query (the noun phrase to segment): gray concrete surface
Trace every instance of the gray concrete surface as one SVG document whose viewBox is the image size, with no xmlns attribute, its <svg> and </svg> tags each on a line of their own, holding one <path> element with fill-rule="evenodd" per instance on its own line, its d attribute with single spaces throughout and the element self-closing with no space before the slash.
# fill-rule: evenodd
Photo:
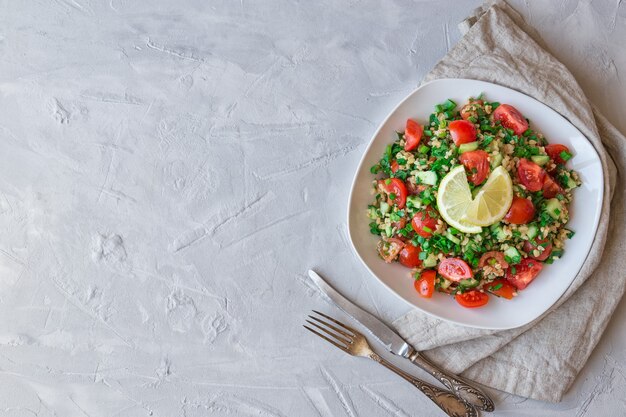
<svg viewBox="0 0 626 417">
<path fill-rule="evenodd" d="M 311 307 L 333 311 L 310 289 L 304 274 L 307 268 L 316 266 L 345 293 L 389 321 L 408 310 L 369 275 L 351 253 L 346 236 L 345 207 L 353 170 L 378 123 L 460 37 L 456 26 L 480 1 L 208 1 L 0 1 L 0 416 L 253 416 L 276 417 L 437 416 L 440 412 L 408 384 L 373 363 L 348 357 L 306 334 L 299 325 Z M 613 123 L 625 132 L 626 6 L 619 1 L 515 1 L 514 5 L 578 78 L 589 97 Z M 562 404 L 546 404 L 495 392 L 499 416 L 626 416 L 626 305 L 624 301 L 591 359 Z"/>
</svg>

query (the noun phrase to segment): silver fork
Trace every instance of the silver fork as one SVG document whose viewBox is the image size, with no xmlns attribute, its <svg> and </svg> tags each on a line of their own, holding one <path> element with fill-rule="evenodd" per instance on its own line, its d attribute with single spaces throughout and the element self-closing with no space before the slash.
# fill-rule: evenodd
<svg viewBox="0 0 626 417">
<path fill-rule="evenodd" d="M 307 316 L 311 319 L 305 321 L 323 333 L 303 324 L 305 328 L 338 348 L 351 355 L 369 358 L 388 368 L 411 383 L 443 410 L 450 417 L 477 417 L 477 412 L 475 408 L 451 392 L 429 384 L 405 372 L 388 362 L 373 351 L 367 340 L 361 333 L 339 321 L 313 309 L 313 312 L 327 320 L 311 315 Z"/>
</svg>

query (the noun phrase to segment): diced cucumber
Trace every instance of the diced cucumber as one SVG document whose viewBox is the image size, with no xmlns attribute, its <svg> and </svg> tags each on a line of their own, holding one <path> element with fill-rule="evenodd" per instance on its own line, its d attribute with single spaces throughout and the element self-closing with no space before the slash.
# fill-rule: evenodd
<svg viewBox="0 0 626 417">
<path fill-rule="evenodd" d="M 445 290 L 450 287 L 450 286 L 452 283 L 453 282 L 442 278 L 440 282 L 439 287 L 444 290 Z"/>
<path fill-rule="evenodd" d="M 477 148 L 478 150 L 478 145 L 479 145 L 477 141 L 475 141 L 473 142 L 465 143 L 460 145 L 459 148 L 459 152 L 462 153 L 463 153 L 476 150 Z"/>
<path fill-rule="evenodd" d="M 416 195 L 410 195 L 408 196 L 407 197 L 407 206 L 411 206 L 417 208 L 419 208 L 421 205 L 421 199 Z"/>
<path fill-rule="evenodd" d="M 383 201 L 383 202 L 380 203 L 380 212 L 384 215 L 389 212 L 390 208 L 390 206 L 388 203 Z"/>
<path fill-rule="evenodd" d="M 545 155 L 532 155 L 531 158 L 531 160 L 535 163 L 540 166 L 543 166 L 548 163 L 550 159 L 549 156 Z"/>
<path fill-rule="evenodd" d="M 449 230 L 447 230 L 445 234 L 445 237 L 449 240 L 458 245 L 461 242 L 460 239 L 455 236 L 451 234 Z"/>
<path fill-rule="evenodd" d="M 426 268 L 432 268 L 436 266 L 438 262 L 438 259 L 436 255 L 432 253 L 431 253 L 422 261 L 422 265 Z"/>
<path fill-rule="evenodd" d="M 528 227 L 527 235 L 529 239 L 534 239 L 538 234 L 539 229 L 538 228 L 535 224 L 530 224 Z"/>
<path fill-rule="evenodd" d="M 498 224 L 498 225 L 496 228 L 492 230 L 494 233 L 496 240 L 500 242 L 507 240 L 507 237 L 502 227 Z"/>
<path fill-rule="evenodd" d="M 563 207 L 560 201 L 556 198 L 551 198 L 551 199 L 545 201 L 545 211 L 554 219 L 558 219 L 563 211 Z"/>
<path fill-rule="evenodd" d="M 564 184 L 563 184 L 567 190 L 570 190 L 575 188 L 578 186 L 574 180 L 569 176 L 564 175 L 563 178 L 566 179 L 566 183 Z"/>
<path fill-rule="evenodd" d="M 392 235 L 392 226 L 389 225 L 385 227 L 385 234 L 388 236 L 386 237 L 391 237 Z"/>
<path fill-rule="evenodd" d="M 469 279 L 464 279 L 459 282 L 459 285 L 464 288 L 468 289 L 470 288 L 474 288 L 479 285 L 480 282 L 476 279 L 472 278 L 467 278 Z"/>
<path fill-rule="evenodd" d="M 490 165 L 492 169 L 494 169 L 499 166 L 501 165 L 503 158 L 501 154 L 499 152 L 498 154 L 490 156 Z"/>
<path fill-rule="evenodd" d="M 420 183 L 430 185 L 435 185 L 437 182 L 437 178 L 438 180 L 437 174 L 433 171 L 421 171 L 416 174 L 416 176 L 419 180 Z"/>
<path fill-rule="evenodd" d="M 510 247 L 504 251 L 505 260 L 510 264 L 517 264 L 521 262 L 521 255 L 518 250 L 514 247 Z"/>
</svg>

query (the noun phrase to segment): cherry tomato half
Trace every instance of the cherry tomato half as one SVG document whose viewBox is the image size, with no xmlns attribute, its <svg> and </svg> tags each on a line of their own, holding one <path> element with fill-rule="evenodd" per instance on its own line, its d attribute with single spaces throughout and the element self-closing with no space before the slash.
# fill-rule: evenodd
<svg viewBox="0 0 626 417">
<path fill-rule="evenodd" d="M 380 189 L 388 195 L 388 203 L 391 205 L 395 204 L 401 209 L 405 207 L 406 199 L 408 194 L 407 189 L 403 181 L 397 178 L 389 178 L 391 179 L 380 180 L 378 182 Z M 393 199 L 391 198 L 393 193 Z"/>
<path fill-rule="evenodd" d="M 423 134 L 423 127 L 418 123 L 411 119 L 407 119 L 405 133 L 405 142 L 404 151 L 411 151 L 416 149 L 419 144 Z"/>
<path fill-rule="evenodd" d="M 488 303 L 489 299 L 488 295 L 479 291 L 472 290 L 461 294 L 456 294 L 455 299 L 460 305 L 466 308 L 475 308 L 484 306 Z"/>
<path fill-rule="evenodd" d="M 517 170 L 518 178 L 520 182 L 528 191 L 535 192 L 541 190 L 543 186 L 546 173 L 540 166 L 524 158 L 521 158 L 518 163 Z"/>
<path fill-rule="evenodd" d="M 533 241 L 525 241 L 523 248 L 524 250 L 530 257 L 539 261 L 545 261 L 550 255 L 552 251 L 552 244 L 549 240 L 545 239 L 536 239 Z M 542 247 L 543 249 L 538 256 L 533 255 L 534 250 L 538 250 L 539 247 Z"/>
<path fill-rule="evenodd" d="M 520 290 L 522 290 L 528 286 L 537 276 L 541 271 L 543 267 L 542 262 L 528 258 L 523 258 L 520 264 L 510 266 L 507 270 L 505 277 L 507 281 Z"/>
<path fill-rule="evenodd" d="M 424 210 L 417 212 L 414 216 L 412 220 L 412 226 L 416 233 L 421 236 L 425 238 L 430 238 L 433 234 L 436 229 L 437 225 L 437 221 L 433 209 L 427 206 Z"/>
<path fill-rule="evenodd" d="M 449 280 L 453 281 L 458 282 L 464 279 L 473 278 L 473 271 L 466 262 L 461 259 L 457 258 L 445 258 L 440 262 L 438 266 L 438 270 L 439 274 Z"/>
<path fill-rule="evenodd" d="M 542 188 L 543 196 L 546 198 L 552 198 L 559 194 L 564 194 L 564 190 L 557 183 L 549 174 L 545 174 L 544 181 Z"/>
<path fill-rule="evenodd" d="M 378 246 L 377 246 L 379 254 L 386 263 L 390 263 L 395 260 L 398 255 L 404 246 L 404 242 L 399 239 L 393 238 L 389 238 L 385 239 L 381 239 L 378 243 Z"/>
<path fill-rule="evenodd" d="M 415 268 L 421 265 L 422 261 L 418 258 L 421 251 L 421 249 L 407 242 L 399 253 L 399 257 L 398 259 L 400 263 L 408 268 Z"/>
<path fill-rule="evenodd" d="M 476 141 L 477 135 L 476 127 L 470 122 L 466 120 L 456 120 L 451 122 L 450 122 L 448 126 L 450 131 L 450 134 L 456 146 L 458 146 L 462 144 Z"/>
<path fill-rule="evenodd" d="M 510 105 L 506 104 L 501 104 L 493 111 L 493 116 L 494 120 L 499 121 L 506 128 L 513 130 L 515 135 L 521 135 L 528 129 L 529 125 L 528 123 L 521 113 L 514 107 Z"/>
<path fill-rule="evenodd" d="M 420 278 L 415 281 L 414 286 L 418 293 L 423 297 L 427 298 L 431 298 L 434 292 L 436 273 L 434 270 L 424 270 L 421 274 Z"/>
<path fill-rule="evenodd" d="M 459 158 L 460 161 L 469 173 L 469 181 L 478 186 L 486 180 L 490 172 L 489 155 L 488 153 L 482 150 L 476 150 L 462 153 Z"/>
<path fill-rule="evenodd" d="M 505 298 L 511 300 L 516 292 L 516 288 L 511 284 L 504 279 L 497 279 L 492 282 L 483 286 L 487 291 L 497 296 Z"/>
<path fill-rule="evenodd" d="M 514 196 L 511 206 L 504 218 L 504 220 L 510 223 L 515 224 L 525 224 L 529 222 L 534 218 L 535 214 L 535 209 L 533 203 L 529 200 L 518 196 Z"/>
<path fill-rule="evenodd" d="M 561 157 L 561 152 L 565 152 L 571 154 L 569 150 L 565 145 L 559 144 L 550 144 L 545 146 L 545 151 L 554 162 L 558 164 L 564 164 L 567 162 Z"/>
</svg>

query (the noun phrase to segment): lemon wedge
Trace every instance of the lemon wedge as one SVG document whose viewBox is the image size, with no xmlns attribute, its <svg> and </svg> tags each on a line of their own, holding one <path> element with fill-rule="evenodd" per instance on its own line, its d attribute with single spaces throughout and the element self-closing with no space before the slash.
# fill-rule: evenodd
<svg viewBox="0 0 626 417">
<path fill-rule="evenodd" d="M 450 171 L 442 180 L 438 188 L 437 201 L 438 210 L 445 221 L 451 226 L 464 233 L 480 233 L 483 229 L 479 226 L 468 222 L 465 218 L 466 212 L 473 203 L 473 201 L 465 170 L 463 166 L 457 166 Z"/>
<path fill-rule="evenodd" d="M 511 178 L 507 171 L 502 166 L 498 166 L 490 175 L 487 181 L 476 195 L 472 202 L 467 207 L 466 211 L 461 219 L 473 225 L 482 226 L 488 226 L 498 222 L 506 215 L 511 205 L 513 197 L 513 191 Z"/>
</svg>

